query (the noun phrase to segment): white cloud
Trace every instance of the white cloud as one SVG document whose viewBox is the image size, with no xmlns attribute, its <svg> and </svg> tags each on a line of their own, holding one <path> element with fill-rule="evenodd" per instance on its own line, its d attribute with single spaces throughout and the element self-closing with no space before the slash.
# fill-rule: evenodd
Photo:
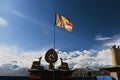
<svg viewBox="0 0 120 80">
<path fill-rule="evenodd" d="M 22 17 L 24 16 L 22 14 L 18 12 L 13 10 L 12 12 L 16 15 Z"/>
<path fill-rule="evenodd" d="M 95 40 L 103 41 L 104 40 L 108 40 L 112 38 L 110 37 L 104 37 L 100 35 L 97 35 L 95 38 Z"/>
<path fill-rule="evenodd" d="M 46 50 L 44 51 L 38 50 L 40 51 L 22 51 L 18 49 L 20 48 L 12 47 L 0 47 L 0 66 L 1 70 L 5 70 L 4 74 L 9 75 L 14 75 L 16 71 L 21 71 L 18 69 L 30 68 L 32 64 L 32 63 L 34 60 L 38 60 L 38 57 L 42 56 L 42 64 L 45 66 L 49 64 L 45 61 L 44 56 L 47 51 Z M 69 63 L 70 68 L 74 68 L 72 69 L 79 68 L 88 67 L 88 66 L 92 68 L 97 68 L 102 67 L 107 65 L 111 65 L 111 57 L 110 57 L 111 55 L 109 49 L 107 49 L 99 51 L 93 49 L 91 50 L 87 50 L 79 51 L 79 50 L 71 52 L 67 52 L 57 51 L 58 53 L 59 58 L 60 58 L 60 57 L 64 59 L 64 61 Z M 60 64 L 60 59 L 57 59 L 59 60 L 56 62 L 56 66 L 57 68 Z M 18 75 L 21 75 L 23 72 L 20 72 L 20 74 L 16 74 Z M 0 71 L 0 75 L 2 74 L 1 72 L 3 71 Z M 26 74 L 22 74 L 22 75 L 26 75 Z M 25 73 L 29 73 L 27 72 L 25 72 Z M 11 71 L 13 72 L 10 72 Z"/>
<path fill-rule="evenodd" d="M 8 24 L 7 20 L 1 17 L 0 18 L 0 24 L 2 27 L 6 27 Z"/>
<path fill-rule="evenodd" d="M 5 47 L 0 47 L 0 75 L 4 76 L 6 75 L 19 75 L 17 76 L 24 75 L 29 75 L 27 74 L 28 72 L 28 68 L 30 68 L 32 64 L 32 62 L 35 60 L 39 60 L 37 59 L 41 56 L 44 57 L 45 52 L 43 51 L 30 51 L 26 52 L 26 51 L 19 50 L 19 48 L 15 47 L 7 47 L 3 46 Z M 43 58 L 42 60 L 42 64 L 46 65 L 47 64 Z M 16 73 L 17 71 L 17 74 Z"/>
<path fill-rule="evenodd" d="M 94 68 L 98 68 L 103 67 L 107 65 L 111 65 L 111 54 L 109 50 L 110 49 L 107 49 L 99 51 L 95 50 L 90 50 L 76 51 L 68 53 L 64 52 L 58 55 L 61 57 L 70 64 L 68 65 L 72 65 L 69 67 L 73 67 L 73 69 L 78 68 L 84 68 L 90 66 L 88 67 Z M 106 56 L 107 54 L 107 58 Z"/>
<path fill-rule="evenodd" d="M 113 39 L 103 44 L 103 46 L 108 46 L 109 47 L 115 45 L 119 45 L 120 47 L 120 36 L 116 36 L 114 37 L 113 38 Z"/>
<path fill-rule="evenodd" d="M 116 44 L 116 45 L 120 45 L 120 37 L 118 36 L 114 37 L 112 38 L 114 39 L 110 39 L 109 42 L 106 42 L 103 44 L 104 46 L 102 50 L 96 50 L 92 49 L 88 50 L 78 50 L 71 52 L 64 52 L 57 50 L 57 51 L 59 58 L 61 57 L 66 62 L 68 62 L 70 68 L 74 69 L 77 68 L 84 68 L 89 67 L 94 69 L 103 67 L 108 65 L 112 65 L 111 55 L 110 48 L 111 47 Z M 20 48 L 15 47 L 11 47 L 7 46 L 9 47 L 0 47 L 0 74 L 1 76 L 3 72 L 4 74 L 9 75 L 14 75 L 17 73 L 15 72 L 20 73 L 16 75 L 29 75 L 28 74 L 27 68 L 30 68 L 32 64 L 32 63 L 34 60 L 38 60 L 38 57 L 42 56 L 42 63 L 45 67 L 47 65 L 48 67 L 48 63 L 47 63 L 44 58 L 45 54 L 48 51 L 46 50 L 30 51 L 24 51 L 20 50 Z M 58 61 L 56 63 L 56 68 L 61 64 L 60 61 L 60 59 L 58 59 Z M 25 71 L 25 73 L 26 74 L 23 74 L 24 72 L 21 71 Z"/>
</svg>

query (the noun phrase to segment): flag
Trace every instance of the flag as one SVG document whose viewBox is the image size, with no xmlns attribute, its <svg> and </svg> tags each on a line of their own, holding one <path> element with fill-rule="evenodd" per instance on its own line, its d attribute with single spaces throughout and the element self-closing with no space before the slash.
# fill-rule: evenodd
<svg viewBox="0 0 120 80">
<path fill-rule="evenodd" d="M 68 31 L 71 32 L 72 32 L 73 24 L 69 21 L 70 20 L 65 17 L 60 15 L 61 14 L 56 14 L 56 16 L 55 25 L 59 27 L 63 28 Z"/>
</svg>

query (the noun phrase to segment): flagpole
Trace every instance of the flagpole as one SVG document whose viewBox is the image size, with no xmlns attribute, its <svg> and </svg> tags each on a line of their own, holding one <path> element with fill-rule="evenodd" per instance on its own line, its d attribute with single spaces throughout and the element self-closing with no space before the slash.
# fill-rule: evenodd
<svg viewBox="0 0 120 80">
<path fill-rule="evenodd" d="M 55 42 L 56 36 L 56 27 L 55 29 L 56 21 L 56 12 L 55 14 L 55 18 L 54 29 L 54 51 L 56 46 L 56 40 Z"/>
<path fill-rule="evenodd" d="M 56 29 L 54 24 L 54 51 L 56 46 L 55 47 L 56 40 L 55 42 L 56 36 Z M 53 69 L 53 80 L 54 80 L 55 76 L 54 71 Z M 54 69 L 55 67 L 55 63 L 53 63 Z M 56 13 L 55 15 L 55 20 L 56 18 Z M 56 25 L 56 22 L 55 23 Z"/>
<path fill-rule="evenodd" d="M 55 25 L 54 27 L 54 47 L 53 47 L 55 51 Z M 55 78 L 54 73 L 54 68 L 53 71 L 53 80 L 54 80 L 54 76 Z M 54 63 L 53 62 L 53 67 L 55 67 Z"/>
<path fill-rule="evenodd" d="M 55 29 L 55 25 L 54 28 L 54 51 L 56 46 L 55 45 L 55 44 L 56 40 L 55 42 L 56 37 L 55 32 L 56 34 Z"/>
</svg>

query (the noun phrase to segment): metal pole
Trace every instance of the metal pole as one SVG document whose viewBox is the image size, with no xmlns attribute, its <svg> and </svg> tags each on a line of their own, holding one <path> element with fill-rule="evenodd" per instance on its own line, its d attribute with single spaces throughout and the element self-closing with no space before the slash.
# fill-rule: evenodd
<svg viewBox="0 0 120 80">
<path fill-rule="evenodd" d="M 54 51 L 55 49 L 55 25 L 54 27 Z M 53 80 L 54 80 L 55 75 L 54 74 L 54 68 L 53 70 Z M 55 63 L 53 63 L 53 67 L 55 67 Z"/>
<path fill-rule="evenodd" d="M 56 43 L 55 45 L 56 42 L 55 40 L 56 38 L 56 29 L 54 25 L 54 51 L 55 49 L 56 45 L 55 47 Z M 55 71 L 55 63 L 53 63 L 53 68 L 54 66 L 53 73 L 53 80 L 54 80 L 55 76 L 54 69 Z M 55 20 L 56 18 L 56 12 L 55 14 Z M 55 26 L 56 24 L 56 19 L 55 21 Z"/>
<path fill-rule="evenodd" d="M 56 14 L 55 12 L 55 18 L 54 29 L 54 51 L 56 46 L 55 45 L 56 40 L 55 42 L 56 36 L 56 31 L 55 26 L 56 28 L 55 24 L 56 26 L 56 17 L 57 19 Z"/>
<path fill-rule="evenodd" d="M 54 27 L 54 51 L 55 49 L 55 25 Z"/>
<path fill-rule="evenodd" d="M 55 44 L 56 40 L 55 42 L 56 37 L 55 33 L 56 34 L 55 32 L 56 30 L 55 29 L 55 25 L 54 27 L 54 51 L 55 49 Z M 53 80 L 54 80 L 55 76 L 54 73 L 54 69 L 53 70 Z M 53 63 L 54 68 L 55 68 L 55 63 Z M 56 18 L 56 13 L 55 15 L 55 20 Z"/>
</svg>

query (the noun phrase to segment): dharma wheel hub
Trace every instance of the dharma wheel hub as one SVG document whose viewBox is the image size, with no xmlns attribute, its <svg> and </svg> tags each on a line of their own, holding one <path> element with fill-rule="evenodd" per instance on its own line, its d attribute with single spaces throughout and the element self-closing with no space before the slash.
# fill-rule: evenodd
<svg viewBox="0 0 120 80">
<path fill-rule="evenodd" d="M 54 49 L 50 49 L 50 51 L 49 49 L 45 55 L 45 58 L 46 62 L 50 63 L 49 64 L 49 69 L 54 69 L 54 65 L 53 64 L 58 60 L 58 56 L 56 51 Z"/>
</svg>

